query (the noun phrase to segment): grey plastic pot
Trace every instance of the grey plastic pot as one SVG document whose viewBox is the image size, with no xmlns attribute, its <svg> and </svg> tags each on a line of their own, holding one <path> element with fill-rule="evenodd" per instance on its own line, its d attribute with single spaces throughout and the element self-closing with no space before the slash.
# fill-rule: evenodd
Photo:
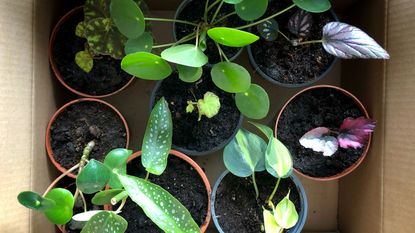
<svg viewBox="0 0 415 233">
<path fill-rule="evenodd" d="M 293 181 L 297 188 L 300 198 L 301 210 L 299 213 L 299 218 L 297 224 L 292 228 L 286 231 L 288 233 L 301 233 L 302 230 L 305 224 L 307 217 L 308 207 L 308 203 L 306 194 L 303 186 L 298 178 L 293 174 L 289 177 Z M 211 197 L 211 202 L 212 218 L 215 226 L 219 233 L 227 233 L 222 230 L 222 229 L 219 223 L 218 218 L 218 213 L 216 213 L 215 203 L 216 201 L 216 194 L 219 186 L 222 181 L 226 175 L 231 174 L 227 169 L 225 172 L 223 172 L 216 182 L 214 186 L 213 191 Z"/>
</svg>

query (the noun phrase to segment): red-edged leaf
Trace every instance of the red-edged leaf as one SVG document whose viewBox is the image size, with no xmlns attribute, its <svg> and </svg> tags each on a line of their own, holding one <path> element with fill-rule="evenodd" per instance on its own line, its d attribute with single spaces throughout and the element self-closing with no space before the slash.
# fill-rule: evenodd
<svg viewBox="0 0 415 233">
<path fill-rule="evenodd" d="M 374 120 L 363 117 L 360 117 L 356 119 L 350 118 L 346 118 L 343 122 L 341 126 L 339 131 L 338 140 L 340 147 L 345 148 L 359 148 L 363 147 L 363 144 L 368 140 L 370 133 L 372 133 L 376 126 L 376 122 Z"/>
<path fill-rule="evenodd" d="M 300 143 L 303 147 L 311 149 L 316 152 L 323 152 L 324 157 L 325 156 L 331 156 L 337 151 L 338 147 L 338 143 L 336 138 L 332 136 L 324 136 L 329 133 L 330 133 L 330 129 L 329 129 L 325 127 L 317 127 L 304 134 L 299 141 Z"/>
</svg>

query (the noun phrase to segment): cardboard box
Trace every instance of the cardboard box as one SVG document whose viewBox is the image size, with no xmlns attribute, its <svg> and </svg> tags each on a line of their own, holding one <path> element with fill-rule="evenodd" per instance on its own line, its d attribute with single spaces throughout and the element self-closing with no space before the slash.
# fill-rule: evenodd
<svg viewBox="0 0 415 233">
<path fill-rule="evenodd" d="M 309 199 L 309 213 L 304 232 L 387 233 L 406 233 L 415 232 L 415 202 L 412 197 L 415 190 L 415 176 L 413 172 L 415 146 L 414 139 L 415 125 L 411 122 L 415 116 L 414 94 L 415 90 L 415 67 L 412 62 L 415 51 L 415 1 L 405 0 L 332 1 L 342 21 L 358 26 L 366 31 L 388 50 L 391 56 L 391 61 L 357 60 L 338 62 L 333 70 L 321 83 L 339 85 L 355 94 L 366 106 L 370 114 L 378 123 L 369 155 L 356 171 L 339 181 L 327 182 L 318 182 L 302 179 Z M 47 58 L 48 39 L 52 27 L 63 13 L 80 4 L 80 0 L 55 1 L 51 0 L 1 0 L 0 5 L 0 148 L 1 155 L 0 170 L 1 183 L 0 202 L 0 232 L 18 233 L 22 232 L 39 233 L 53 232 L 54 228 L 42 215 L 29 211 L 18 204 L 16 198 L 20 191 L 27 190 L 44 191 L 50 180 L 58 174 L 47 158 L 44 146 L 45 129 L 49 119 L 55 110 L 66 102 L 76 97 L 63 88 L 51 74 Z M 154 83 L 137 79 L 131 87 L 119 94 L 106 100 L 115 105 L 126 117 L 132 133 L 131 149 L 139 150 L 148 114 L 148 100 Z M 298 90 L 273 86 L 252 72 L 255 82 L 265 86 L 271 97 L 271 111 L 263 123 L 274 125 L 275 117 L 283 103 Z M 206 170 L 212 184 L 224 169 L 220 152 L 210 156 L 196 159 Z M 181 0 L 147 0 L 155 15 L 171 15 Z M 154 24 L 160 42 L 171 41 L 171 24 Z M 250 67 L 245 53 L 238 61 Z M 211 232 L 216 232 L 212 226 Z"/>
</svg>

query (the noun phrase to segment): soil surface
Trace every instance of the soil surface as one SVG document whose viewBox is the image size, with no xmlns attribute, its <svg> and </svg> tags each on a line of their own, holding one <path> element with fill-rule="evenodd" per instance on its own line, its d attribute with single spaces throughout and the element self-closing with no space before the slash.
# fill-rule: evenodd
<svg viewBox="0 0 415 233">
<path fill-rule="evenodd" d="M 224 177 L 217 190 L 215 204 L 215 210 L 219 224 L 224 232 L 229 233 L 244 233 L 263 232 L 263 211 L 262 206 L 264 206 L 267 199 L 272 192 L 276 184 L 277 179 L 266 172 L 259 173 L 256 173 L 256 179 L 260 195 L 258 201 L 255 197 L 255 193 L 251 177 L 244 178 L 236 177 L 230 173 Z M 274 205 L 277 205 L 287 194 L 290 189 L 290 199 L 295 204 L 297 212 L 300 213 L 301 210 L 300 195 L 294 183 L 291 179 L 282 179 L 273 200 Z"/>
<path fill-rule="evenodd" d="M 110 150 L 117 148 L 124 148 L 127 142 L 126 135 L 126 130 L 122 121 L 116 113 L 109 107 L 101 103 L 86 101 L 71 105 L 59 115 L 51 126 L 50 132 L 51 136 L 51 145 L 55 161 L 68 170 L 79 162 L 84 148 L 90 141 L 94 140 L 96 144 L 90 155 L 90 159 L 94 159 L 102 161 Z"/>
<path fill-rule="evenodd" d="M 205 71 L 204 76 L 198 81 L 194 83 L 186 83 L 179 80 L 177 73 L 173 73 L 170 77 L 164 80 L 156 92 L 156 101 L 164 96 L 169 104 L 169 108 L 172 114 L 173 126 L 173 144 L 178 147 L 193 151 L 202 152 L 207 151 L 219 146 L 230 139 L 238 126 L 240 118 L 240 113 L 235 104 L 234 95 L 223 91 L 216 87 L 209 76 Z M 203 99 L 204 94 L 209 91 L 217 95 L 220 99 L 221 106 L 218 114 L 210 119 L 205 116 L 198 122 L 197 107 L 193 113 L 186 113 L 187 101 L 190 100 L 196 103 L 198 99 Z"/>
<path fill-rule="evenodd" d="M 260 70 L 273 79 L 280 83 L 287 84 L 299 84 L 311 82 L 315 80 L 328 69 L 334 60 L 334 57 L 326 52 L 320 43 L 296 46 L 292 46 L 283 36 L 279 35 L 275 41 L 269 42 L 262 38 L 257 42 L 253 44 L 251 48 L 253 57 L 258 65 Z M 322 30 L 325 24 L 332 21 L 335 21 L 331 13 L 327 12 L 319 14 L 312 14 L 313 24 L 309 34 L 306 38 L 300 38 L 289 31 L 287 26 L 289 19 L 299 8 L 295 7 L 287 12 L 275 18 L 279 24 L 279 30 L 287 36 L 290 40 L 297 39 L 301 41 L 320 40 L 322 37 Z M 292 4 L 292 0 L 273 0 L 269 6 L 266 15 L 270 15 L 284 9 Z M 255 34 L 259 35 L 255 26 L 252 29 Z"/>
<path fill-rule="evenodd" d="M 345 170 L 355 163 L 363 153 L 364 148 L 356 149 L 351 148 L 347 149 L 339 148 L 337 152 L 331 156 L 325 156 L 321 153 L 302 147 L 299 140 L 305 133 L 314 128 L 319 127 L 325 127 L 337 131 L 345 118 L 350 117 L 357 118 L 364 115 L 353 99 L 338 91 L 328 88 L 321 88 L 310 90 L 295 98 L 286 108 L 282 114 L 278 124 L 278 137 L 289 149 L 293 157 L 295 168 L 303 173 L 313 177 L 326 177 L 333 176 Z"/>
<path fill-rule="evenodd" d="M 75 34 L 76 25 L 83 20 L 83 11 L 79 11 L 61 25 L 60 29 L 57 33 L 52 49 L 53 56 L 57 67 L 65 83 L 74 89 L 83 93 L 96 96 L 97 95 L 103 95 L 111 93 L 125 86 L 132 77 L 121 69 L 120 64 L 121 60 L 116 60 L 109 56 L 101 56 L 94 60 L 94 65 L 89 74 L 82 70 L 75 62 L 75 54 L 85 48 L 86 39 L 78 37 Z"/>
<path fill-rule="evenodd" d="M 200 226 L 204 223 L 207 215 L 208 205 L 208 196 L 203 181 L 195 169 L 189 164 L 183 160 L 172 155 L 169 155 L 168 164 L 167 168 L 161 176 L 150 175 L 149 180 L 153 183 L 159 185 L 166 190 L 176 198 L 188 209 L 196 223 Z M 130 199 L 128 199 L 120 215 L 124 217 L 128 222 L 128 226 L 127 233 L 163 233 L 163 231 L 159 228 L 147 217 L 139 206 Z M 141 164 L 141 159 L 137 158 L 127 165 L 127 173 L 134 176 L 144 178 L 146 174 L 145 170 Z"/>
<path fill-rule="evenodd" d="M 178 16 L 178 19 L 184 20 L 196 23 L 199 23 L 203 21 L 203 17 L 205 5 L 206 0 L 193 0 L 186 5 Z M 209 59 L 209 64 L 215 64 L 221 61 L 217 48 L 213 40 L 211 40 L 207 35 L 207 48 L 205 52 Z M 215 25 L 215 27 L 234 27 L 244 25 L 247 23 L 238 17 L 239 16 L 234 15 L 230 17 Z M 177 23 L 175 29 L 178 40 L 191 33 L 195 31 L 195 27 L 191 25 Z M 224 3 L 222 7 L 216 18 L 219 19 L 228 14 L 234 11 L 234 5 Z M 222 49 L 225 53 L 229 60 L 236 55 L 242 48 L 237 48 L 229 47 L 221 45 Z M 216 6 L 211 10 L 209 11 L 208 18 L 211 20 L 217 8 Z M 195 40 L 194 40 L 186 43 L 195 43 Z"/>
</svg>

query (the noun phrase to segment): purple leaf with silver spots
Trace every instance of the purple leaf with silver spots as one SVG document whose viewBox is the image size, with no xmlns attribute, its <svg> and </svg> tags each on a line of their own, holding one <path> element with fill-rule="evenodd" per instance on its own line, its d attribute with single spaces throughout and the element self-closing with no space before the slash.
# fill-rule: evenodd
<svg viewBox="0 0 415 233">
<path fill-rule="evenodd" d="M 338 142 L 336 138 L 332 136 L 324 136 L 330 133 L 330 129 L 329 129 L 325 127 L 317 127 L 304 134 L 299 141 L 300 143 L 303 147 L 311 149 L 316 152 L 323 152 L 324 157 L 325 156 L 331 156 L 337 151 L 338 147 Z"/>
<path fill-rule="evenodd" d="M 376 127 L 376 124 L 374 120 L 363 117 L 360 117 L 356 119 L 350 118 L 346 118 L 343 122 L 340 128 L 338 137 L 337 139 L 341 148 L 361 148 L 368 139 L 370 135 Z"/>
<path fill-rule="evenodd" d="M 289 20 L 288 24 L 288 28 L 290 32 L 296 35 L 301 37 L 305 37 L 309 34 L 313 21 L 312 14 L 303 10 L 299 9 L 296 13 L 293 14 Z"/>
</svg>

